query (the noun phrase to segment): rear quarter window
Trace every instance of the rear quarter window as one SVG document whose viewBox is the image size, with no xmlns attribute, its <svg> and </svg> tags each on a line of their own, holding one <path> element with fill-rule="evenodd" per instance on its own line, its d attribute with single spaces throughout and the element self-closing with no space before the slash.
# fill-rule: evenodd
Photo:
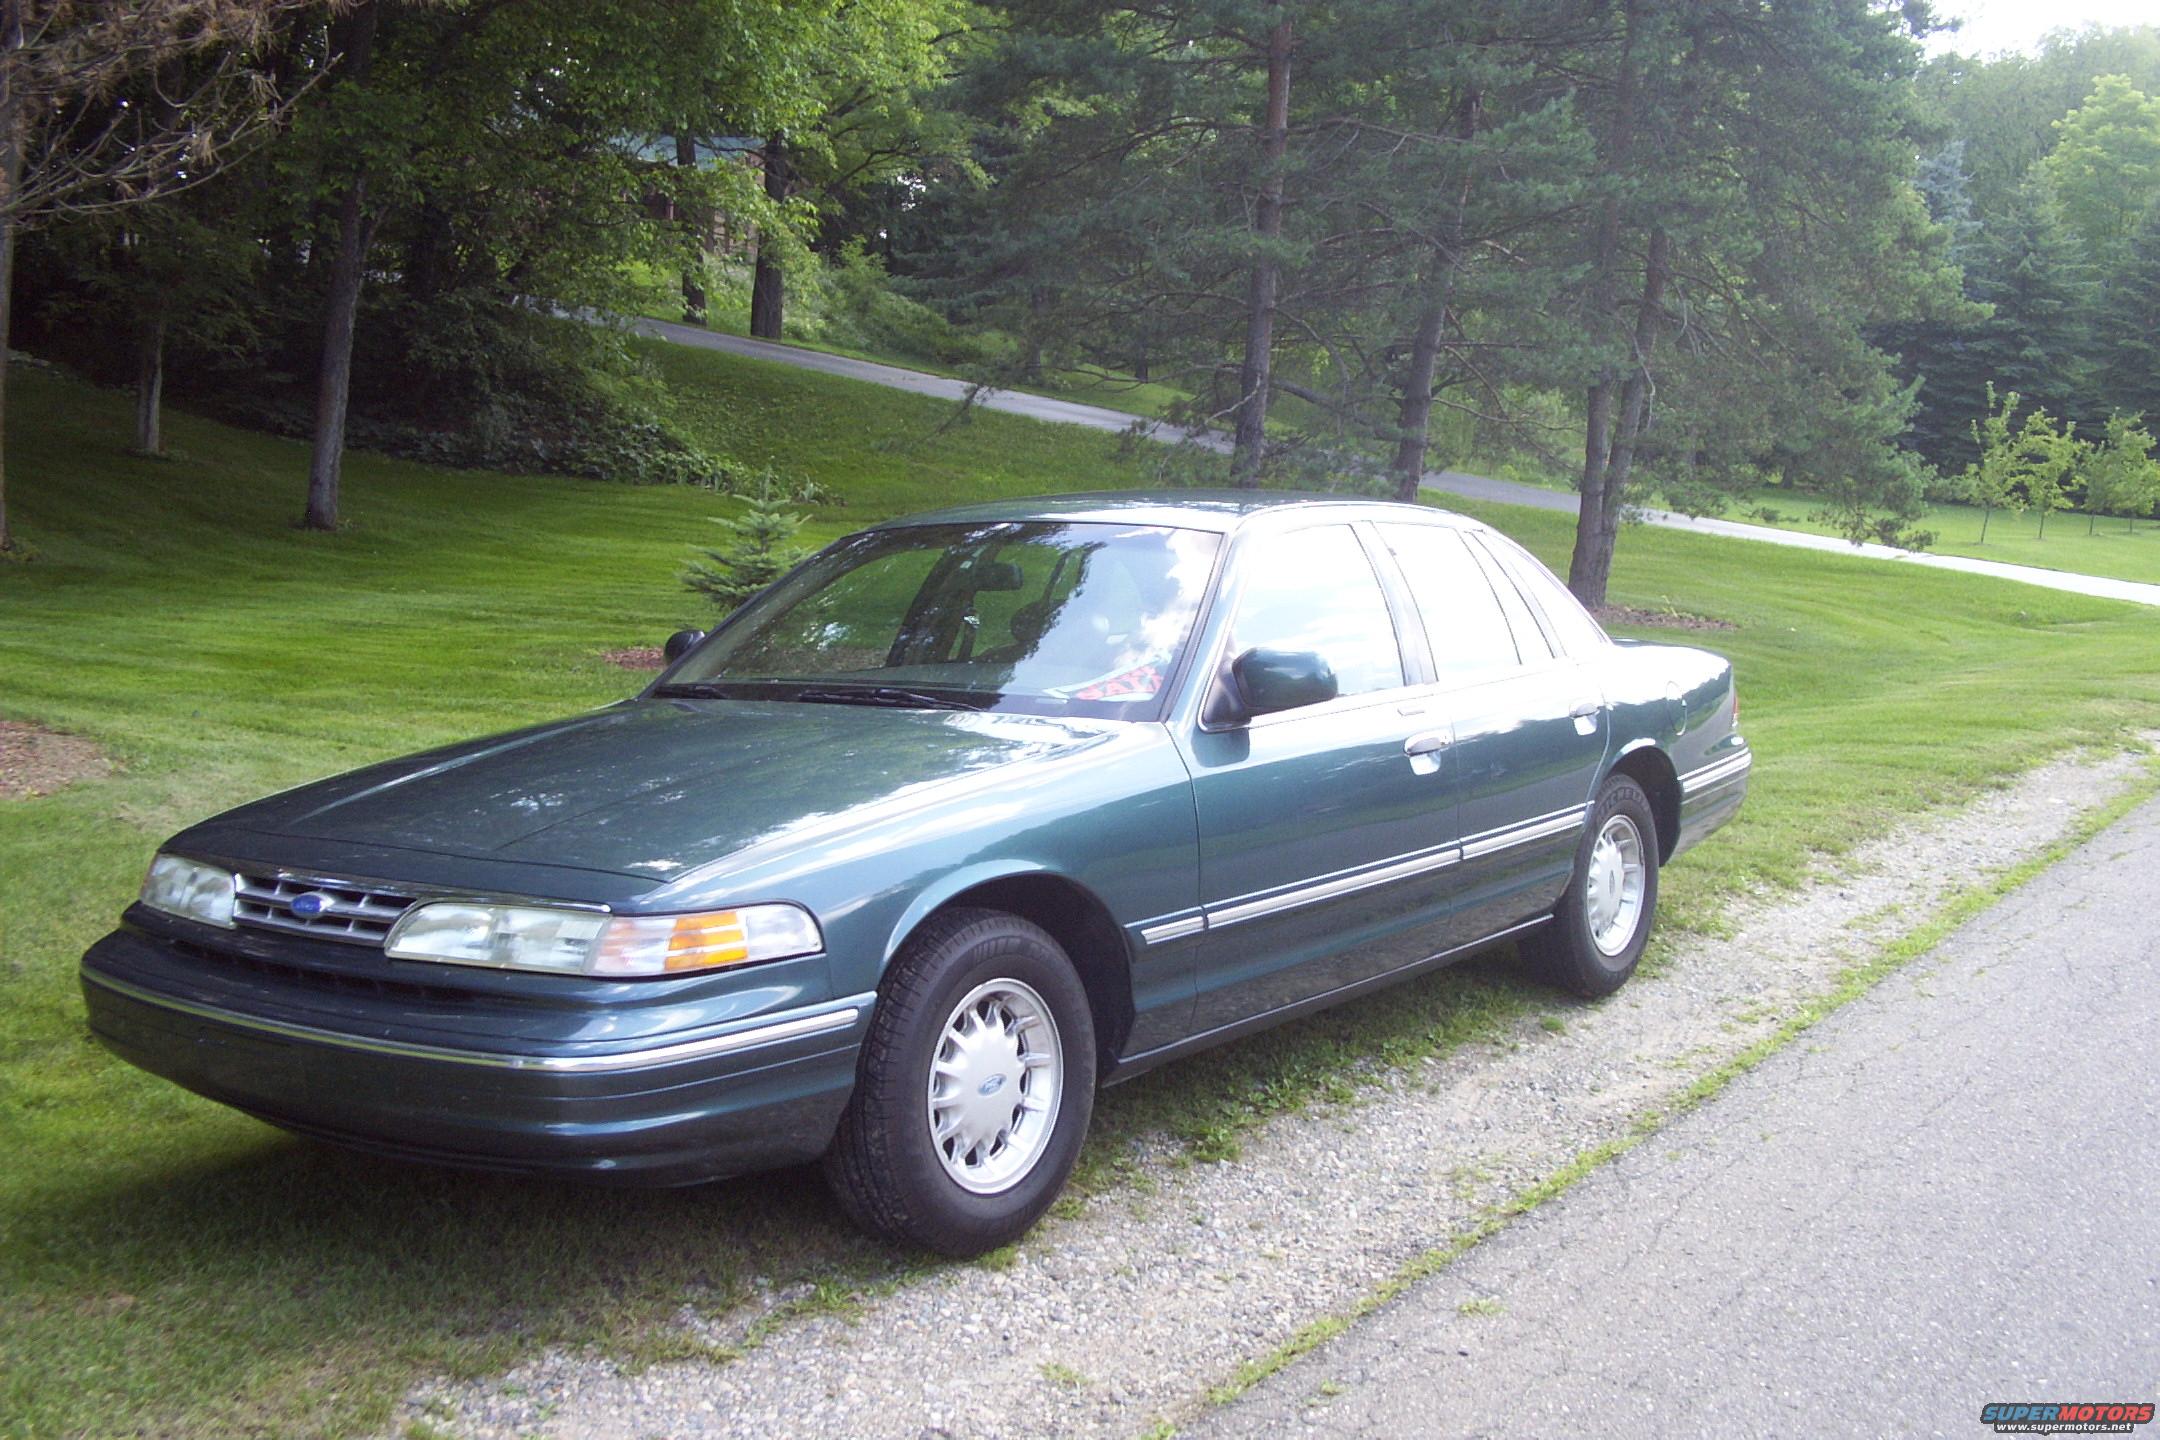
<svg viewBox="0 0 2160 1440">
<path fill-rule="evenodd" d="M 1494 532 L 1485 532 L 1478 537 L 1529 601 L 1539 610 L 1560 646 L 1574 658 L 1588 658 L 1610 645 L 1609 637 L 1565 585 L 1535 557 L 1514 542 Z"/>
</svg>

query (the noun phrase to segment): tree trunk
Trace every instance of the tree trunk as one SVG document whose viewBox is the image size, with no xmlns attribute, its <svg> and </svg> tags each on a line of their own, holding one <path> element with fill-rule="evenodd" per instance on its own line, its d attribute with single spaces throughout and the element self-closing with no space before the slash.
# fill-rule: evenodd
<svg viewBox="0 0 2160 1440">
<path fill-rule="evenodd" d="M 1593 391 L 1593 406 L 1603 406 L 1601 427 L 1609 437 L 1602 456 L 1586 455 L 1585 481 L 1568 586 L 1588 608 L 1604 606 L 1626 490 L 1640 438 L 1648 424 L 1652 386 L 1650 364 L 1662 313 L 1662 302 L 1669 275 L 1670 239 L 1662 228 L 1652 230 L 1646 253 L 1643 284 L 1632 340 L 1632 365 L 1618 392 L 1616 412 L 1611 384 L 1603 384 Z"/>
<path fill-rule="evenodd" d="M 1265 456 L 1265 424 L 1271 378 L 1272 346 L 1280 278 L 1275 246 L 1280 236 L 1284 183 L 1281 165 L 1287 150 L 1292 28 L 1287 18 L 1273 27 L 1268 36 L 1266 101 L 1260 144 L 1261 185 L 1254 214 L 1253 233 L 1258 243 L 1248 285 L 1248 318 L 1232 462 L 1232 481 L 1241 488 L 1256 488 Z"/>
<path fill-rule="evenodd" d="M 751 299 L 750 332 L 753 336 L 776 340 L 781 338 L 783 325 L 784 279 L 779 263 L 761 237 L 756 256 Z M 763 182 L 766 196 L 777 203 L 787 199 L 791 177 L 784 136 L 776 133 L 765 142 L 763 163 Z"/>
<path fill-rule="evenodd" d="M 161 402 L 168 317 L 160 310 L 143 318 L 138 327 L 135 433 L 135 449 L 141 454 L 158 455 L 163 453 L 161 426 Z"/>
<path fill-rule="evenodd" d="M 709 218 L 696 207 L 687 205 L 678 200 L 675 205 L 676 216 L 685 223 L 686 235 L 685 263 L 681 275 L 684 323 L 705 326 L 708 320 L 708 296 L 703 283 L 704 273 L 703 264 L 709 237 Z M 679 169 L 694 169 L 696 162 L 696 141 L 687 132 L 676 135 L 676 161 Z"/>
<path fill-rule="evenodd" d="M 1618 502 L 1611 483 L 1614 405 L 1620 382 L 1616 366 L 1603 367 L 1586 394 L 1585 446 L 1577 530 L 1569 571 L 1569 587 L 1586 606 L 1603 605 L 1617 530 L 1606 534 L 1608 508 L 1617 520 Z M 1616 77 L 1612 126 L 1605 168 L 1615 174 L 1623 174 L 1633 143 L 1636 120 L 1637 80 L 1633 48 L 1638 20 L 1636 3 L 1623 6 L 1623 36 Z M 1618 194 L 1608 194 L 1601 207 L 1591 255 L 1594 271 L 1588 304 L 1593 324 L 1602 325 L 1615 311 L 1623 218 Z"/>
<path fill-rule="evenodd" d="M 349 400 L 352 352 L 358 304 L 364 281 L 366 251 L 373 227 L 365 211 L 366 177 L 360 174 L 351 180 L 341 204 L 338 251 L 332 263 L 321 353 L 306 510 L 301 524 L 308 529 L 335 530 L 339 522 L 341 470 Z"/>
<path fill-rule="evenodd" d="M 1417 321 L 1398 414 L 1398 445 L 1390 468 L 1395 478 L 1394 499 L 1407 504 L 1417 501 L 1426 468 L 1437 359 L 1453 301 L 1467 224 L 1467 204 L 1475 180 L 1466 160 L 1463 181 L 1443 243 L 1434 257 L 1435 271 L 1428 281 L 1433 290 Z M 1459 109 L 1457 132 L 1467 154 L 1481 118 L 1482 95 L 1474 91 L 1465 97 Z"/>
<path fill-rule="evenodd" d="M 21 0 L 0 0 L 0 556 L 14 549 L 6 501 L 5 406 L 12 313 L 12 275 L 16 229 L 14 211 L 23 164 L 19 101 L 11 83 L 11 56 L 23 46 Z"/>
<path fill-rule="evenodd" d="M 1983 505 L 1983 524 L 1978 543 L 1984 545 L 1989 521 L 1992 511 L 1992 506 Z"/>
<path fill-rule="evenodd" d="M 339 522 L 341 473 L 349 397 L 352 349 L 358 304 L 364 282 L 366 254 L 374 228 L 366 209 L 367 178 L 364 170 L 353 175 L 340 201 L 337 252 L 332 262 L 327 293 L 307 497 L 302 527 L 335 531 Z M 378 5 L 370 0 L 347 14 L 342 45 L 338 47 L 345 84 L 361 82 L 366 75 L 377 24 Z"/>
<path fill-rule="evenodd" d="M 1394 477 L 1394 499 L 1409 504 L 1417 500 L 1425 471 L 1430 418 L 1434 397 L 1433 387 L 1441 338 L 1448 313 L 1448 300 L 1438 298 L 1420 313 L 1415 327 L 1398 418 L 1399 439 L 1390 469 Z"/>
</svg>

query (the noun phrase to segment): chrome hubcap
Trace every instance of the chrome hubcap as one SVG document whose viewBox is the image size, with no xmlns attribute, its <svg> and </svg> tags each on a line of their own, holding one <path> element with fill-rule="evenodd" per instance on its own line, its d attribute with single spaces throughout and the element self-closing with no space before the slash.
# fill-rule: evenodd
<svg viewBox="0 0 2160 1440">
<path fill-rule="evenodd" d="M 1587 914 L 1591 939 L 1601 953 L 1610 957 L 1623 953 L 1634 939 L 1641 921 L 1648 874 L 1643 837 L 1633 821 L 1623 813 L 1609 817 L 1593 842 L 1586 880 Z"/>
<path fill-rule="evenodd" d="M 933 1054 L 927 1090 L 927 1116 L 934 1147 L 946 1171 L 961 1187 L 978 1194 L 998 1193 L 1020 1183 L 1040 1159 L 1057 1119 L 1062 1089 L 1062 1053 L 1054 1017 L 1040 994 L 1019 980 L 997 979 L 978 986 L 960 1001 L 946 1022 Z"/>
</svg>

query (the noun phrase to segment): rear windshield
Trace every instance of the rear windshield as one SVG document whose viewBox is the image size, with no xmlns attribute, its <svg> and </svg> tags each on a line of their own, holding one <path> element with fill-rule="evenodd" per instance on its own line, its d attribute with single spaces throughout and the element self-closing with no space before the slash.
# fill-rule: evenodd
<svg viewBox="0 0 2160 1440">
<path fill-rule="evenodd" d="M 919 705 L 1107 718 L 1153 718 L 1186 648 L 1221 538 L 1209 532 L 1100 523 L 1006 522 L 992 524 L 910 526 L 866 532 L 837 542 L 740 611 L 663 677 L 658 691 L 842 703 Z"/>
</svg>

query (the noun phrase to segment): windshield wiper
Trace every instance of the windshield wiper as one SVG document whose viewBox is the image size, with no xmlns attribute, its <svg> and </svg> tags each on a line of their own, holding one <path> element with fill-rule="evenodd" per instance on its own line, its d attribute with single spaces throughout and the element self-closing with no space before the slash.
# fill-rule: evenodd
<svg viewBox="0 0 2160 1440">
<path fill-rule="evenodd" d="M 792 698 L 802 702 L 865 705 L 898 708 L 921 708 L 968 711 L 978 711 L 984 707 L 979 703 L 898 687 L 879 685 L 840 687 L 807 687 L 797 691 Z"/>
<path fill-rule="evenodd" d="M 712 682 L 676 682 L 657 687 L 653 692 L 655 698 L 701 698 L 708 699 L 731 698 L 729 686 Z"/>
</svg>

